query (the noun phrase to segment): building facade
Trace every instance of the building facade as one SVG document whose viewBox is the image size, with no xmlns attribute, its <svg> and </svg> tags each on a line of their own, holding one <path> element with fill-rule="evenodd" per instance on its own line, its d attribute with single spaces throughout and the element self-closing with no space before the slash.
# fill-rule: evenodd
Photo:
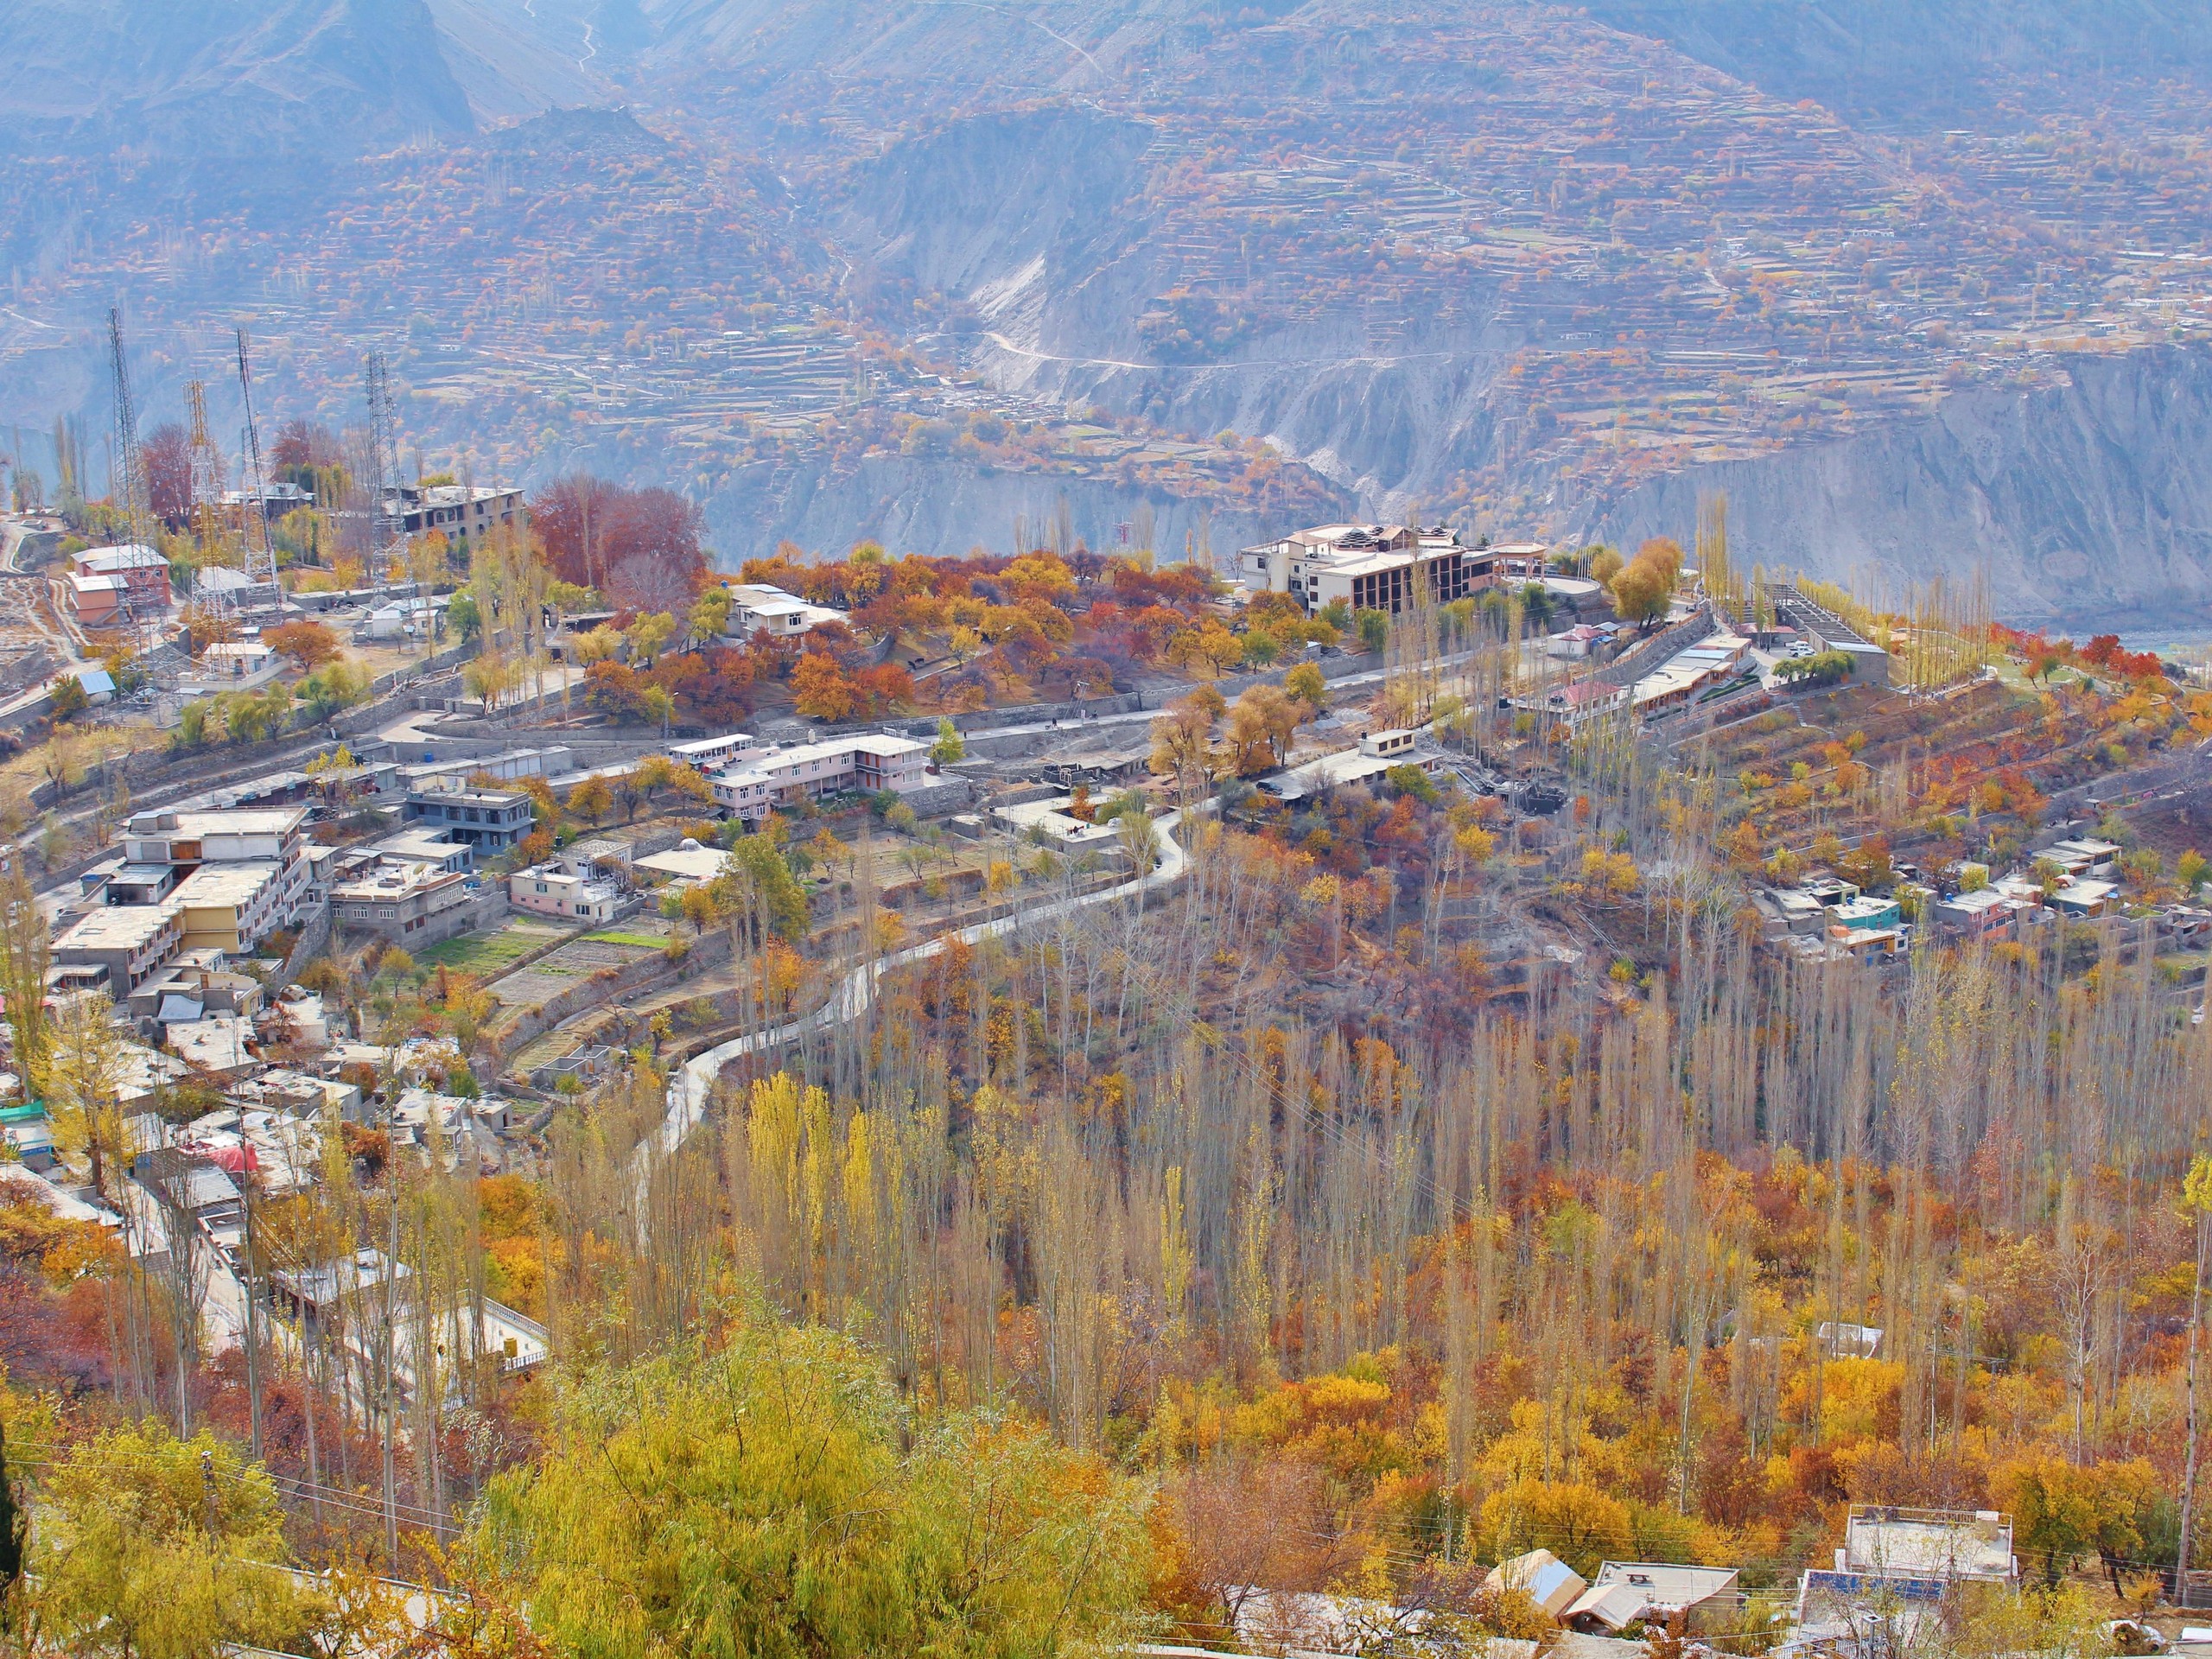
<svg viewBox="0 0 2212 1659">
<path fill-rule="evenodd" d="M 1241 550 L 1237 573 L 1250 589 L 1287 593 L 1310 614 L 1339 601 L 1355 610 L 1375 610 L 1394 614 L 1419 602 L 1449 603 L 1493 581 L 1494 556 L 1490 550 L 1464 546 L 1455 531 L 1441 526 L 1328 524 L 1300 531 L 1280 540 Z"/>
<path fill-rule="evenodd" d="M 168 563 L 156 550 L 142 544 L 134 543 L 85 550 L 73 556 L 67 575 L 70 603 L 80 623 L 89 626 L 118 626 L 127 620 L 142 622 L 165 615 L 174 601 Z"/>
<path fill-rule="evenodd" d="M 557 863 L 547 863 L 514 873 L 508 879 L 509 901 L 515 908 L 568 920 L 598 923 L 613 920 L 625 898 L 615 884 L 566 869 Z"/>
<path fill-rule="evenodd" d="M 716 804 L 732 815 L 749 821 L 763 817 L 772 810 L 834 794 L 854 791 L 906 793 L 925 786 L 929 746 L 917 740 L 872 733 L 837 738 L 785 748 L 747 752 L 738 763 L 710 779 Z"/>
<path fill-rule="evenodd" d="M 495 853 L 516 846 L 531 832 L 534 823 L 531 798 L 519 791 L 434 786 L 441 780 L 425 779 L 424 785 L 410 790 L 404 810 L 406 822 L 443 832 L 446 838 L 467 843 L 480 852 Z"/>
<path fill-rule="evenodd" d="M 467 874 L 420 863 L 387 862 L 332 887 L 333 917 L 346 932 L 372 935 L 411 947 L 435 943 L 469 931 L 474 924 L 476 890 Z"/>
<path fill-rule="evenodd" d="M 164 905 L 108 906 L 92 911 L 60 935 L 51 946 L 50 959 L 57 967 L 89 968 L 105 975 L 105 993 L 119 1006 L 127 1001 L 131 993 L 173 959 L 183 947 L 184 927 L 174 906 Z"/>
<path fill-rule="evenodd" d="M 450 539 L 470 539 L 499 526 L 514 527 L 525 520 L 522 491 L 500 486 L 469 487 L 454 484 L 424 487 L 404 486 L 385 491 L 385 510 L 410 537 L 439 530 Z"/>
</svg>

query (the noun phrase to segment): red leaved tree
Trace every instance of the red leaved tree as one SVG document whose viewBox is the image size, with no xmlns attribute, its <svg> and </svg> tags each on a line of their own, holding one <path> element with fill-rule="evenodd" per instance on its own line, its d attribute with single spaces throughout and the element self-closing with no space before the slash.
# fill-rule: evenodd
<svg viewBox="0 0 2212 1659">
<path fill-rule="evenodd" d="M 537 493 L 531 502 L 531 521 L 550 563 L 563 580 L 599 590 L 615 608 L 645 612 L 678 610 L 690 601 L 707 568 L 700 541 L 702 517 L 698 507 L 671 491 L 660 488 L 633 490 L 581 472 L 556 480 Z"/>
<path fill-rule="evenodd" d="M 141 450 L 148 491 L 148 505 L 153 513 L 173 527 L 181 525 L 190 516 L 194 506 L 189 435 L 181 426 L 171 422 L 156 428 L 143 442 Z"/>
</svg>

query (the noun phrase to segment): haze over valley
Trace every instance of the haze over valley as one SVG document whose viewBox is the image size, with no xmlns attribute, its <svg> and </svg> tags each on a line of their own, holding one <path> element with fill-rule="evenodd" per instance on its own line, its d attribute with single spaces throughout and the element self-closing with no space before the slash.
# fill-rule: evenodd
<svg viewBox="0 0 2212 1659">
<path fill-rule="evenodd" d="M 35 466 L 58 414 L 104 429 L 105 308 L 120 300 L 142 353 L 149 418 L 174 418 L 186 379 L 215 373 L 234 326 L 254 334 L 276 414 L 358 423 L 362 353 L 390 352 L 410 451 L 530 486 L 581 466 L 671 485 L 700 502 L 726 565 L 789 541 L 828 556 L 865 537 L 921 553 L 1011 550 L 1017 531 L 1215 556 L 1314 519 L 1421 518 L 1504 539 L 1635 541 L 1689 531 L 1700 495 L 1726 491 L 1738 558 L 1852 581 L 1872 594 L 1986 578 L 1997 614 L 2038 626 L 2159 626 L 2212 594 L 2206 337 L 2212 333 L 2212 178 L 2205 6 L 2131 4 L 2093 29 L 2057 3 L 1446 5 L 810 3 L 241 0 L 211 8 L 46 0 L 18 10 L 1 79 L 0 425 Z"/>
</svg>

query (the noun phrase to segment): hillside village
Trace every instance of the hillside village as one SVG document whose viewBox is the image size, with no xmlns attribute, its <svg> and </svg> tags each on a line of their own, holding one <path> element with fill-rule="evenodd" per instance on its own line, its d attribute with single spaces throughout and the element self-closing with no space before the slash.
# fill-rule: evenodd
<svg viewBox="0 0 2212 1659">
<path fill-rule="evenodd" d="M 1589 1659 L 1651 1642 L 1871 1656 L 1888 1632 L 2096 1554 L 2056 1536 L 1995 1454 L 1996 1510 L 1950 1465 L 1816 1476 L 1789 1451 L 1768 1497 L 1662 1499 L 1665 1448 L 1634 1452 L 1599 1419 L 1663 1384 L 1689 1422 L 1701 1353 L 1726 1371 L 1728 1436 L 1781 1436 L 1783 1390 L 1911 1389 L 1934 1449 L 2057 1351 L 1948 1382 L 1943 1324 L 1900 1279 L 1821 1293 L 1821 1204 L 1910 1207 L 1862 1161 L 1818 1165 L 1713 1131 L 1804 1236 L 1770 1240 L 1771 1290 L 1713 1271 L 1682 1368 L 1624 1334 L 1610 1405 L 1577 1407 L 1580 1451 L 1510 1450 L 1545 1424 L 1543 1294 L 1450 1264 L 1495 1246 L 1442 1228 L 1450 1344 L 1430 1352 L 1412 1315 L 1300 1268 L 1189 1147 L 1169 1189 L 1220 1218 L 1211 1274 L 1276 1249 L 1274 1311 L 1175 1312 L 1176 1340 L 1050 1299 L 1073 1244 L 1025 1207 L 1029 1268 L 969 1228 L 1058 1155 L 1117 1230 L 1122 1136 L 1142 1092 L 1311 1087 L 1363 1147 L 1463 1044 L 1532 1112 L 1535 1053 L 1597 1111 L 1630 1111 L 1635 1046 L 1732 1001 L 1797 997 L 1798 1042 L 1849 1006 L 1897 1007 L 1895 1088 L 2001 1006 L 2127 1025 L 2157 1099 L 2196 1087 L 2211 930 L 2212 696 L 2199 665 L 2003 629 L 1961 595 L 1884 614 L 1844 590 L 1728 564 L 1724 506 L 1681 549 L 1497 544 L 1446 526 L 1324 524 L 1239 550 L 1229 571 L 1071 545 L 966 559 L 785 554 L 716 573 L 681 507 L 586 478 L 533 495 L 474 483 L 391 489 L 368 524 L 316 505 L 314 435 L 296 434 L 288 496 L 136 518 L 100 503 L 10 518 L 6 580 L 30 618 L 9 702 L 5 1210 L 15 1388 L 110 1391 L 173 1424 L 251 1440 L 289 1515 L 415 1579 L 508 1459 L 462 1446 L 462 1421 L 521 1433 L 564 1355 L 632 1353 L 593 1313 L 609 1297 L 660 1330 L 705 1269 L 617 1218 L 642 1179 L 665 1229 L 727 1179 L 733 1237 L 779 1305 L 898 1335 L 893 1363 L 961 1400 L 995 1387 L 1084 1453 L 1139 1443 L 1162 1481 L 1153 1609 L 1188 1639 L 1363 1654 L 1448 1629 Z M 2093 1503 L 2120 1504 L 2138 1543 L 2105 1550 L 2115 1617 L 2152 1640 L 2149 1544 L 2147 1429 L 2111 1403 Z M 931 1211 L 861 1137 L 888 1111 L 903 1137 L 963 1124 L 954 1160 L 1030 1159 Z M 1287 1192 L 1283 1198 L 1363 1273 L 1415 1272 L 1408 1220 Z M 1597 1169 L 1495 1198 L 1545 1234 L 1620 1202 Z M 1814 1113 L 1844 1050 L 1766 1058 L 1764 1114 Z M 906 1285 L 880 1255 L 900 1226 L 944 1236 L 945 1283 Z M 1718 1113 L 1751 1106 L 1704 1054 L 1683 1061 Z M 709 1116 L 732 1125 L 719 1178 L 686 1145 Z M 837 1200 L 787 1173 L 828 1156 L 856 1184 Z M 1680 1202 L 1716 1168 L 1685 1162 L 1650 1176 Z M 1918 1436 L 1893 1400 L 1854 1434 Z M 2171 1363 L 2171 1323 L 2130 1350 L 2137 1366 Z M 1573 1133 L 1529 1121 L 1492 1147 Z"/>
</svg>

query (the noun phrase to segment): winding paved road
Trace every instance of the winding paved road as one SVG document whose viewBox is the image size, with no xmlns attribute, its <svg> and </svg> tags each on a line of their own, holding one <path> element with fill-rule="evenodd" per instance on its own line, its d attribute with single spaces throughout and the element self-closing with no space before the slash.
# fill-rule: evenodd
<svg viewBox="0 0 2212 1659">
<path fill-rule="evenodd" d="M 641 1145 L 636 1156 L 640 1160 L 655 1146 L 663 1155 L 673 1154 L 703 1119 L 716 1077 L 731 1061 L 859 1018 L 873 1001 L 877 981 L 887 971 L 927 959 L 943 951 L 947 935 L 849 970 L 830 997 L 815 1011 L 774 1028 L 735 1039 L 706 1051 L 687 1062 L 671 1081 L 663 1126 L 658 1137 Z M 1180 813 L 1171 811 L 1153 821 L 1159 842 L 1159 862 L 1148 872 L 1116 886 L 972 925 L 950 936 L 969 944 L 1011 933 L 1021 926 L 1065 915 L 1117 899 L 1171 886 L 1186 869 L 1187 856 L 1174 836 Z M 642 1176 L 647 1166 L 640 1160 L 637 1172 Z"/>
</svg>

